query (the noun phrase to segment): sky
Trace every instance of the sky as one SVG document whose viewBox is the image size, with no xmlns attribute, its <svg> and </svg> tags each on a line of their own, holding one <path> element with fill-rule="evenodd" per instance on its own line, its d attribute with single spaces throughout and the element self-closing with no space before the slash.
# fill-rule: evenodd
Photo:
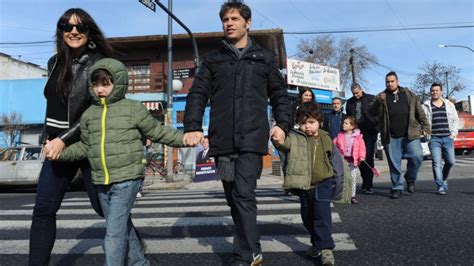
<svg viewBox="0 0 474 266">
<path fill-rule="evenodd" d="M 248 0 L 244 2 L 252 8 L 252 29 L 263 29 L 280 28 L 287 32 L 305 31 L 344 30 L 357 28 L 429 26 L 474 25 L 474 0 L 362 0 Z M 439 48 L 438 44 L 463 45 L 474 49 L 474 28 L 427 30 L 333 34 L 336 39 L 344 36 L 356 38 L 359 45 L 366 45 L 369 51 L 377 57 L 381 65 L 367 71 L 365 75 L 366 82 L 362 84 L 367 92 L 374 94 L 383 91 L 385 74 L 392 70 L 398 72 L 400 85 L 412 87 L 417 74 L 426 62 L 437 62 L 458 67 L 461 71 L 460 78 L 467 86 L 466 90 L 454 96 L 459 100 L 467 99 L 467 95 L 474 95 L 474 53 L 464 48 Z M 0 0 L 0 43 L 15 42 L 49 41 L 54 40 L 55 25 L 61 14 L 66 10 L 73 7 L 83 8 L 90 13 L 107 37 L 117 37 L 162 34 L 167 34 L 167 15 L 157 6 L 156 14 L 135 0 Z M 173 13 L 178 17 L 194 32 L 210 32 L 222 30 L 218 14 L 222 0 L 173 0 Z M 45 67 L 48 58 L 54 53 L 54 43 L 34 45 L 8 45 L 0 44 L 0 52 L 11 55 L 17 59 L 20 54 L 22 59 Z M 301 40 L 314 38 L 318 35 L 303 35 L 285 34 L 285 44 L 288 56 L 297 53 L 297 45 Z M 173 33 L 184 33 L 178 24 L 174 24 Z M 168 1 L 162 1 L 166 6 Z"/>
</svg>

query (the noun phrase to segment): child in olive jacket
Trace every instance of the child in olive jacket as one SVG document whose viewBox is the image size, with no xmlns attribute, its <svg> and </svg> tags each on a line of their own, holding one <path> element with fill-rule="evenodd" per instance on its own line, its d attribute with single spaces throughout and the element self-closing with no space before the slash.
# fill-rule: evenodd
<svg viewBox="0 0 474 266">
<path fill-rule="evenodd" d="M 327 132 L 319 129 L 322 119 L 322 115 L 316 103 L 312 102 L 307 102 L 300 105 L 296 113 L 296 120 L 299 125 L 299 130 L 292 130 L 286 139 L 274 137 L 273 142 L 278 149 L 287 153 L 283 188 L 289 190 L 300 197 L 302 221 L 305 227 L 310 233 L 312 246 L 306 254 L 312 258 L 316 258 L 322 255 L 322 259 L 323 265 L 334 265 L 334 257 L 332 251 L 335 246 L 331 230 L 331 209 L 330 204 L 332 199 L 334 170 L 332 164 L 331 158 L 334 150 L 332 141 Z"/>
<path fill-rule="evenodd" d="M 60 160 L 73 161 L 88 158 L 92 172 L 92 182 L 96 185 L 100 202 L 106 221 L 106 235 L 104 241 L 104 246 L 106 258 L 106 265 L 150 265 L 145 256 L 132 225 L 131 212 L 136 195 L 142 184 L 144 177 L 144 166 L 142 162 L 144 158 L 141 136 L 145 136 L 153 141 L 172 146 L 183 146 L 183 134 L 178 130 L 161 125 L 139 101 L 125 99 L 128 85 L 128 75 L 126 67 L 119 61 L 108 58 L 100 60 L 93 65 L 90 71 L 89 81 L 89 89 L 93 99 L 93 104 L 85 111 L 80 120 L 81 140 L 66 148 L 60 156 Z"/>
</svg>

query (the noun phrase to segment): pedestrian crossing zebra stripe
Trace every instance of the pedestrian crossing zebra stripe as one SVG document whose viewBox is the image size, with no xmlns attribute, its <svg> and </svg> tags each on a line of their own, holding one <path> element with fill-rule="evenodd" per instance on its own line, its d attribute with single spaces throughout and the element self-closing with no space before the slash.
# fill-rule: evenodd
<svg viewBox="0 0 474 266">
<path fill-rule="evenodd" d="M 226 205 L 217 205 L 215 206 L 209 205 L 205 206 L 197 206 L 175 207 L 135 207 L 131 210 L 133 214 L 158 213 L 188 213 L 207 212 L 205 213 L 215 212 L 230 211 L 230 207 Z M 283 204 L 279 203 L 275 204 L 258 204 L 257 207 L 258 210 L 281 210 L 296 209 L 300 209 L 300 204 L 296 202 L 294 203 L 287 203 Z M 95 212 L 92 208 L 84 209 L 71 209 L 61 208 L 57 214 L 60 215 L 70 215 L 91 214 L 95 214 Z M 29 209 L 27 210 L 3 210 L 0 212 L 0 216 L 23 215 L 31 215 L 33 210 Z"/>
<path fill-rule="evenodd" d="M 233 253 L 232 242 L 233 237 L 200 237 L 198 238 L 162 238 L 144 239 L 147 246 L 146 253 L 151 254 L 164 254 L 205 253 Z M 263 252 L 305 252 L 310 246 L 310 241 L 308 235 L 266 235 L 260 237 L 260 240 Z M 57 239 L 53 248 L 52 254 L 104 254 L 102 246 L 104 239 Z M 28 254 L 29 244 L 29 240 L 11 240 L 7 241 L 3 241 L 0 254 Z M 351 251 L 357 249 L 354 243 L 346 233 L 336 233 L 332 235 L 336 246 L 335 251 Z"/>
<path fill-rule="evenodd" d="M 214 203 L 218 202 L 222 203 L 226 203 L 225 198 L 211 198 L 207 197 L 199 199 L 173 199 L 169 200 L 165 199 L 148 200 L 148 197 L 136 200 L 135 205 L 140 205 L 153 204 L 157 205 L 164 204 L 175 204 L 198 203 Z M 297 197 L 289 199 L 288 197 L 257 197 L 257 201 L 278 201 L 283 202 L 294 201 L 298 201 Z M 90 206 L 90 203 L 87 201 L 76 202 L 66 201 L 61 204 L 62 207 L 73 206 Z M 22 207 L 33 207 L 35 204 L 26 204 Z"/>
<path fill-rule="evenodd" d="M 137 228 L 144 227 L 178 227 L 201 226 L 233 226 L 233 221 L 231 216 L 222 216 L 218 217 L 176 217 L 142 218 L 132 218 L 134 224 Z M 101 219 L 77 219 L 73 220 L 56 220 L 56 227 L 60 229 L 102 228 L 105 228 L 105 221 Z M 301 224 L 301 218 L 299 214 L 284 214 L 282 215 L 257 215 L 257 224 Z M 5 220 L 0 223 L 0 230 L 19 229 L 28 229 L 31 225 L 31 221 L 19 220 Z M 338 213 L 332 213 L 332 222 L 335 223 L 342 222 Z"/>
</svg>

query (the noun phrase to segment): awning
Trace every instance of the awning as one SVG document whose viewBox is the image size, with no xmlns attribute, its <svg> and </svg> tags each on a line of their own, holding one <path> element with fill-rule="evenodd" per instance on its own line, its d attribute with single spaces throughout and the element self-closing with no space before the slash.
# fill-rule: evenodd
<svg viewBox="0 0 474 266">
<path fill-rule="evenodd" d="M 152 101 L 154 102 L 142 102 L 148 110 L 164 110 L 162 103 L 160 102 Z"/>
</svg>

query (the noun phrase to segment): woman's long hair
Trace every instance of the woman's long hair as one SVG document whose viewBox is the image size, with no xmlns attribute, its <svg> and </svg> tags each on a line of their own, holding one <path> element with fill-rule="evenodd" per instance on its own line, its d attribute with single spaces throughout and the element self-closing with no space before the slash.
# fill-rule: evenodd
<svg viewBox="0 0 474 266">
<path fill-rule="evenodd" d="M 299 90 L 299 93 L 297 101 L 297 105 L 299 105 L 303 103 L 303 94 L 308 91 L 309 92 L 311 93 L 311 97 L 312 97 L 311 101 L 313 102 L 317 102 L 316 99 L 314 92 L 311 89 L 307 88 L 303 88 Z"/>
<path fill-rule="evenodd" d="M 71 89 L 73 78 L 72 66 L 73 60 L 69 46 L 65 43 L 64 38 L 63 31 L 59 29 L 58 25 L 62 23 L 68 23 L 69 19 L 74 15 L 79 18 L 82 24 L 87 25 L 88 29 L 87 38 L 88 36 L 88 42 L 93 41 L 97 47 L 93 48 L 107 57 L 113 57 L 113 50 L 111 46 L 105 38 L 102 32 L 93 19 L 87 12 L 79 8 L 71 8 L 64 13 L 59 19 L 57 24 L 56 33 L 57 64 L 56 69 L 59 71 L 58 78 L 57 94 L 66 102 Z M 88 46 L 86 49 L 91 50 Z"/>
</svg>

